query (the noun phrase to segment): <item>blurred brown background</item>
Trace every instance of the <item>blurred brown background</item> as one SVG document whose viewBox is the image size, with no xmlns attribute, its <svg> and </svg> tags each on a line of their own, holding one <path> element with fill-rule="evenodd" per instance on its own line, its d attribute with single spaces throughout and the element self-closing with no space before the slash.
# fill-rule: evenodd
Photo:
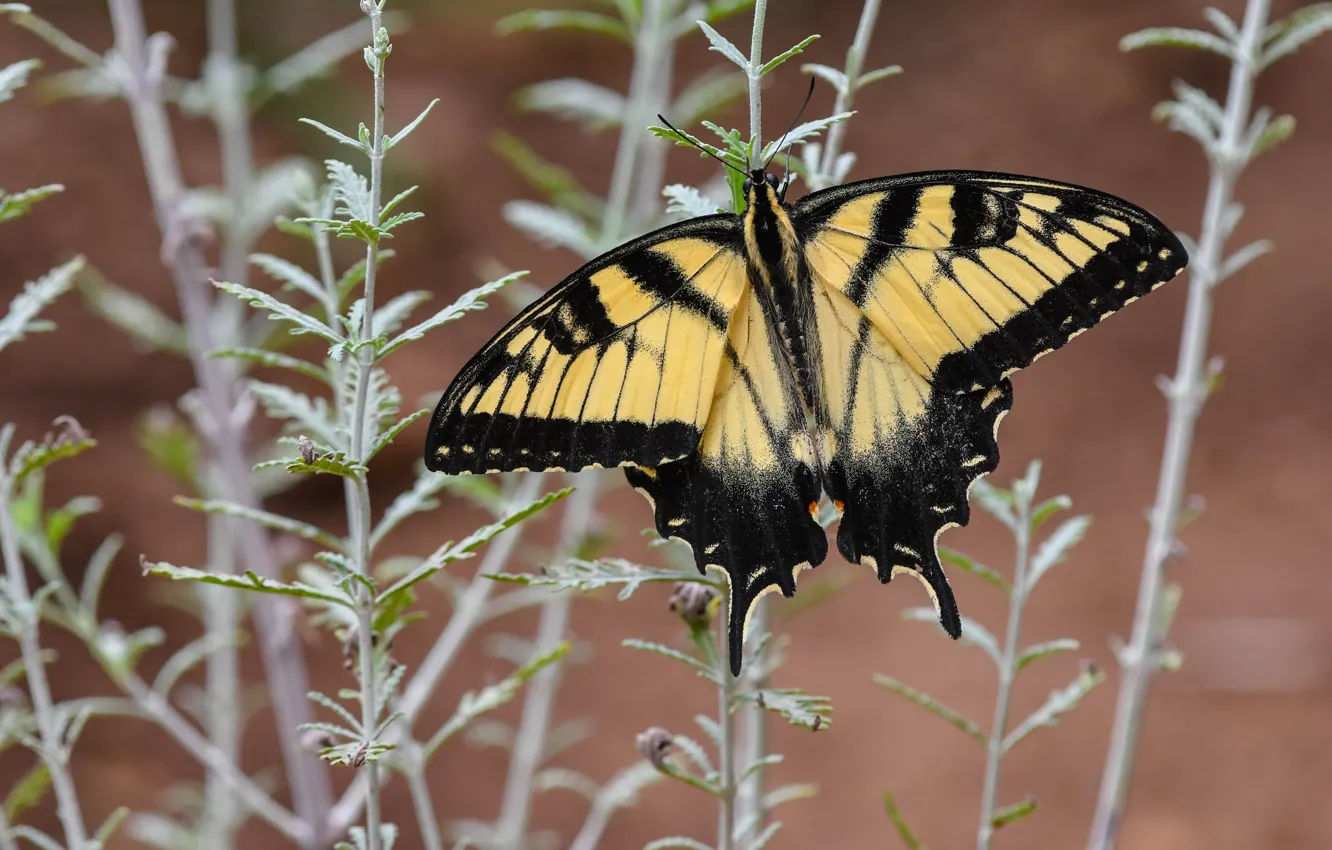
<svg viewBox="0 0 1332 850">
<path fill-rule="evenodd" d="M 1190 553 L 1174 574 L 1186 588 L 1175 636 L 1185 669 L 1159 678 L 1150 703 L 1122 847 L 1126 850 L 1332 847 L 1332 659 L 1326 555 L 1331 550 L 1332 360 L 1323 353 L 1332 306 L 1332 268 L 1326 263 L 1328 200 L 1332 195 L 1332 38 L 1321 39 L 1263 76 L 1255 100 L 1300 120 L 1295 137 L 1249 169 L 1237 190 L 1248 211 L 1231 245 L 1269 236 L 1278 249 L 1221 287 L 1212 350 L 1226 356 L 1225 388 L 1205 408 L 1189 482 L 1208 507 L 1183 536 Z M 1024 171 L 1098 187 L 1141 203 L 1177 228 L 1196 235 L 1207 178 L 1197 145 L 1148 119 L 1176 76 L 1223 96 L 1227 69 L 1216 56 L 1170 49 L 1120 55 L 1119 36 L 1150 25 L 1203 26 L 1197 0 L 885 2 L 868 65 L 902 64 L 907 74 L 864 91 L 848 134 L 860 177 L 942 167 Z M 926 600 L 913 581 L 882 588 L 860 575 L 848 591 L 783 623 L 794 642 L 777 682 L 833 697 L 836 726 L 818 735 L 778 727 L 773 748 L 788 755 L 775 779 L 817 782 L 821 796 L 778 811 L 787 826 L 772 848 L 899 847 L 880 806 L 880 789 L 891 786 L 914 827 L 933 848 L 972 845 L 983 754 L 960 734 L 870 683 L 879 670 L 926 690 L 988 725 L 995 681 L 982 657 L 896 615 Z M 517 2 L 392 2 L 414 15 L 389 64 L 389 126 L 400 126 L 434 95 L 443 103 L 396 157 L 389 187 L 421 183 L 417 199 L 428 218 L 400 231 L 382 286 L 434 290 L 444 299 L 474 284 L 476 262 L 493 256 L 549 285 L 574 267 L 572 255 L 537 248 L 500 221 L 500 204 L 531 193 L 490 148 L 490 133 L 505 127 L 604 192 L 614 142 L 541 117 L 515 117 L 509 97 L 523 83 L 574 74 L 621 89 L 629 67 L 625 49 L 577 33 L 493 37 L 491 24 Z M 1007 484 L 1035 456 L 1045 460 L 1044 493 L 1068 493 L 1096 522 L 1074 559 L 1041 586 L 1024 629 L 1029 641 L 1076 636 L 1087 658 L 1113 669 L 1106 637 L 1128 632 L 1166 415 L 1152 378 L 1172 370 L 1187 285 L 1181 280 L 1016 377 L 1016 407 L 1004 423 L 998 483 Z M 52 500 L 91 491 L 107 503 L 65 548 L 78 565 L 109 531 L 128 536 L 104 607 L 130 629 L 162 622 L 177 643 L 192 636 L 194 621 L 157 603 L 134 563 L 137 554 L 197 564 L 203 523 L 169 503 L 177 487 L 146 464 L 134 438 L 135 420 L 154 402 L 173 402 L 191 381 L 187 363 L 144 355 L 68 296 L 50 313 L 60 327 L 7 353 L 0 379 L 0 410 L 34 437 L 58 414 L 74 414 L 101 442 L 97 449 L 51 474 Z M 5 299 L 57 260 L 81 251 L 110 278 L 175 312 L 128 114 L 122 102 L 42 104 L 28 92 L 0 110 L 0 185 L 12 190 L 61 181 L 68 191 L 0 232 L 0 291 Z M 695 713 L 715 711 L 715 694 L 683 668 L 618 646 L 625 636 L 680 640 L 660 587 L 620 605 L 607 596 L 577 602 L 573 629 L 596 646 L 596 663 L 573 666 L 560 695 L 559 718 L 592 717 L 598 734 L 564 758 L 600 780 L 637 758 L 633 734 L 652 724 L 684 731 Z M 1004 763 L 1001 804 L 1035 793 L 1041 811 L 997 838 L 999 847 L 1081 847 L 1096 794 L 1115 691 L 1113 678 L 1056 728 L 1036 735 Z M 101 721 L 85 735 L 74 762 L 91 823 L 119 804 L 152 809 L 167 782 L 199 769 L 148 724 Z M 368 74 L 355 57 L 332 79 L 270 104 L 256 121 L 258 159 L 334 153 L 297 115 L 348 128 L 368 112 Z M 243 1 L 242 50 L 265 65 L 357 15 L 353 0 Z M 706 836 L 716 828 L 713 802 L 685 787 L 662 782 L 614 821 L 603 847 L 627 849 L 668 833 Z M 508 757 L 451 742 L 431 772 L 442 819 L 495 815 Z M 779 0 L 769 10 L 768 53 L 817 31 L 808 58 L 841 68 L 861 5 L 851 0 Z M 410 348 L 392 364 L 408 401 L 438 391 L 506 315 L 494 308 Z M 148 2 L 149 26 L 176 34 L 175 72 L 194 77 L 204 48 L 202 3 Z M 50 0 L 34 8 L 99 51 L 111 45 L 105 6 L 89 0 Z M 430 729 L 450 713 L 460 692 L 506 670 L 476 639 L 421 725 Z M 217 181 L 215 135 L 204 120 L 180 119 L 175 126 L 190 183 Z M 981 513 L 970 529 L 949 531 L 943 541 L 1008 572 L 1012 554 L 1007 534 Z M 399 540 L 401 551 L 426 551 L 477 521 L 473 510 L 451 502 Z M 283 497 L 279 507 L 340 528 L 342 499 L 333 483 L 310 481 Z M 78 648 L 53 639 L 62 656 L 53 673 L 58 696 L 106 691 L 107 684 Z M 409 482 L 424 430 L 418 425 L 395 445 L 373 477 L 380 503 Z M 651 523 L 647 505 L 619 490 L 606 503 L 624 555 L 643 556 L 637 530 Z M 776 75 L 764 98 L 769 135 L 795 111 L 806 87 L 793 62 Z M 1020 717 L 1073 675 L 1073 658 L 1044 662 L 1023 682 L 1014 710 Z M 964 611 L 997 629 L 1004 615 L 997 593 L 964 575 L 953 579 Z M 538 799 L 535 824 L 573 836 L 585 807 L 558 791 Z M 350 685 L 333 640 L 321 636 L 307 648 L 317 685 L 328 692 Z M 50 70 L 67 67 L 27 34 L 0 24 L 0 64 L 41 55 Z M 245 746 L 250 771 L 277 764 L 268 713 L 253 722 Z M 414 663 L 448 614 L 436 600 L 430 620 L 410 630 L 398 655 Z M 697 36 L 682 45 L 681 72 L 722 62 Z M 387 811 L 416 847 L 406 789 L 394 783 Z M 682 152 L 672 156 L 671 179 L 700 180 L 709 166 Z M 264 826 L 247 830 L 247 847 L 282 847 Z M 738 41 L 748 36 L 747 14 L 722 27 Z M 535 618 L 518 616 L 503 628 L 530 635 Z M 831 95 L 822 87 L 810 113 L 826 114 Z M 18 755 L 7 754 L 2 786 L 16 776 Z M 814 578 L 849 569 L 834 555 Z M 279 238 L 265 250 L 300 251 Z M 1297 6 L 1274 1 L 1274 19 Z M 1240 2 L 1218 4 L 1238 20 Z"/>
</svg>

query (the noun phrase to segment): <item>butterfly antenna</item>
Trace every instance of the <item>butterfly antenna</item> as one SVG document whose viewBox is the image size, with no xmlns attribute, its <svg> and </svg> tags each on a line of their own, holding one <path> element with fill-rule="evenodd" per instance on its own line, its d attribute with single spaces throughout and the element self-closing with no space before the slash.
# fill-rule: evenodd
<svg viewBox="0 0 1332 850">
<path fill-rule="evenodd" d="M 696 147 L 705 154 L 715 159 L 724 166 L 734 171 L 744 177 L 748 176 L 745 172 L 728 161 L 709 150 L 696 140 L 676 128 L 659 113 L 657 118 L 668 128 L 684 139 L 691 145 Z"/>
<path fill-rule="evenodd" d="M 815 87 L 815 79 L 811 77 L 810 86 L 805 99 L 801 107 L 791 124 L 783 135 L 774 149 L 772 154 L 764 165 L 765 170 L 775 157 L 782 149 L 783 144 L 790 133 L 797 125 L 801 116 L 808 105 Z M 789 150 L 787 163 L 789 164 Z"/>
</svg>

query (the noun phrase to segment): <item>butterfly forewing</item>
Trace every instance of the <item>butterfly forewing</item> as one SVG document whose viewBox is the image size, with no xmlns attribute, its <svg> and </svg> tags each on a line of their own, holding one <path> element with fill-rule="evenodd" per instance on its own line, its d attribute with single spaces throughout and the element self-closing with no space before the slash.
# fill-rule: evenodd
<svg viewBox="0 0 1332 850">
<path fill-rule="evenodd" d="M 427 444 L 426 463 L 432 470 L 452 473 L 656 464 L 692 454 L 706 426 L 724 357 L 730 318 L 745 289 L 745 260 L 736 250 L 735 216 L 720 216 L 679 225 L 638 240 L 585 266 L 527 309 L 500 332 L 464 367 L 436 408 Z"/>
</svg>

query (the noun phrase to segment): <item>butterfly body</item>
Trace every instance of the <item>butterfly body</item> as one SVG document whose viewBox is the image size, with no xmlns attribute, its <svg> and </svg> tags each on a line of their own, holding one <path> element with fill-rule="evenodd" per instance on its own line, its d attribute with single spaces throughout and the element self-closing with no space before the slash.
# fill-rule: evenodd
<svg viewBox="0 0 1332 850">
<path fill-rule="evenodd" d="M 620 466 L 653 506 L 659 533 L 689 543 L 701 572 L 710 566 L 727 572 L 731 590 L 731 665 L 738 671 L 745 619 L 758 597 L 774 588 L 792 596 L 798 571 L 824 561 L 829 543 L 816 515 L 825 492 L 840 512 L 837 546 L 846 560 L 870 566 L 883 583 L 902 571 L 923 581 L 949 634 L 960 635 L 961 618 L 936 552 L 939 532 L 969 520 L 968 488 L 998 464 L 997 426 L 1013 400 L 1008 376 L 1177 274 L 1188 259 L 1175 236 L 1150 214 L 1113 196 L 1049 180 L 975 172 L 929 172 L 867 181 L 813 193 L 790 205 L 774 177 L 758 169 L 745 181 L 746 211 L 707 216 L 658 230 L 592 261 L 524 310 L 463 368 L 436 408 L 425 450 L 428 468 L 449 473 Z"/>
</svg>

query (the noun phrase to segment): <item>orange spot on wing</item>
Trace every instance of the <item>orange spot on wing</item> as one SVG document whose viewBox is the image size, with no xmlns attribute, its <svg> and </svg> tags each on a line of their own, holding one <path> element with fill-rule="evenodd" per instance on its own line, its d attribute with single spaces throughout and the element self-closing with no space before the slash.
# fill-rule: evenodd
<svg viewBox="0 0 1332 850">
<path fill-rule="evenodd" d="M 811 516 L 817 520 L 818 514 L 818 503 L 812 501 L 809 505 L 808 510 Z"/>
<path fill-rule="evenodd" d="M 837 510 L 839 514 L 844 513 L 845 505 L 843 501 L 839 500 L 834 500 L 834 505 Z"/>
</svg>

